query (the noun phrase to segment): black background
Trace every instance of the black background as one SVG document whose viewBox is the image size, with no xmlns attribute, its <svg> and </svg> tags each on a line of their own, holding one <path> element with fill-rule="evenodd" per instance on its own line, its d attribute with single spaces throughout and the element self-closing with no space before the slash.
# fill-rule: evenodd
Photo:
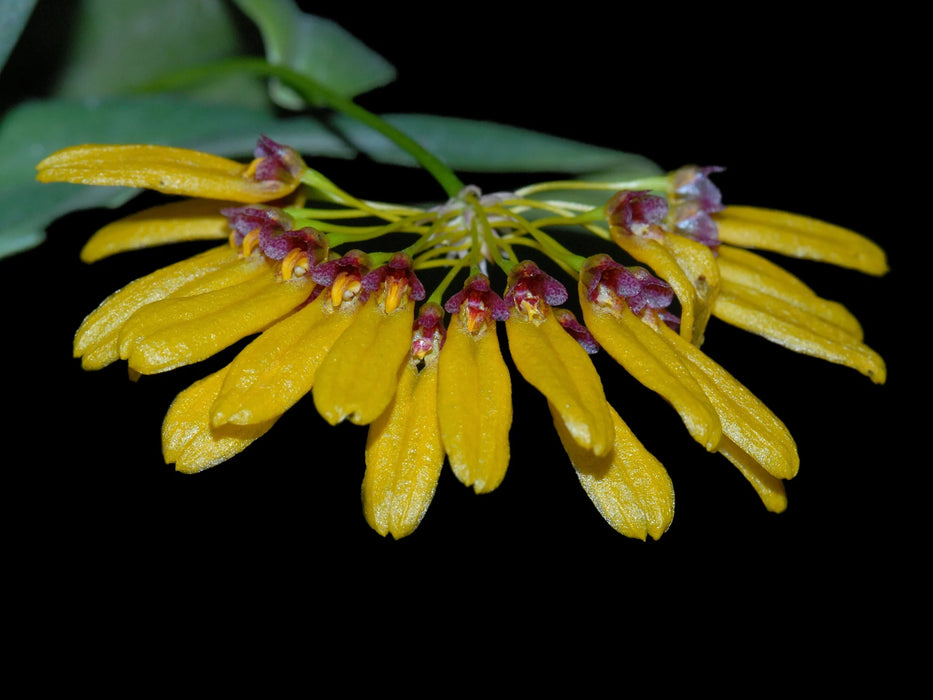
<svg viewBox="0 0 933 700">
<path fill-rule="evenodd" d="M 232 461 L 194 477 L 177 474 L 160 459 L 159 426 L 172 397 L 210 369 L 200 365 L 130 383 L 123 364 L 87 374 L 71 356 L 71 335 L 85 314 L 116 287 L 193 251 L 188 246 L 121 256 L 86 267 L 77 258 L 82 243 L 112 212 L 83 212 L 54 223 L 43 246 L 0 262 L 6 324 L 2 349 L 7 378 L 7 510 L 18 514 L 7 538 L 56 596 L 80 600 L 99 587 L 159 598 L 210 600 L 219 589 L 275 606 L 290 599 L 302 618 L 315 619 L 322 601 L 427 622 L 441 608 L 461 625 L 500 607 L 528 610 L 546 626 L 558 610 L 589 619 L 598 610 L 615 626 L 643 607 L 696 611 L 713 619 L 732 610 L 763 629 L 861 630 L 863 622 L 888 620 L 891 591 L 912 579 L 913 555 L 903 547 L 915 532 L 909 500 L 930 458 L 908 456 L 919 436 L 910 422 L 929 413 L 909 403 L 911 393 L 925 400 L 920 300 L 913 290 L 913 242 L 926 234 L 911 177 L 904 165 L 921 147 L 904 122 L 913 108 L 900 80 L 907 58 L 885 24 L 845 17 L 821 22 L 808 15 L 750 16 L 646 9 L 608 15 L 584 5 L 571 17 L 542 12 L 520 20 L 475 8 L 453 20 L 431 15 L 399 17 L 391 8 L 328 14 L 398 66 L 398 81 L 358 100 L 375 112 L 412 111 L 494 120 L 646 155 L 668 169 L 692 162 L 727 167 L 718 180 L 727 202 L 786 209 L 852 227 L 887 248 L 892 272 L 881 279 L 800 260 L 785 264 L 818 292 L 847 305 L 864 323 L 867 342 L 889 362 L 889 382 L 879 387 L 852 370 L 794 354 L 713 320 L 704 349 L 763 399 L 793 432 L 801 455 L 801 474 L 788 484 L 789 510 L 770 515 L 734 468 L 690 441 L 677 416 L 601 356 L 596 359 L 611 401 L 647 447 L 666 465 L 676 488 L 674 525 L 657 543 L 628 540 L 610 530 L 586 498 L 553 432 L 544 400 L 515 376 L 512 461 L 504 484 L 493 494 L 476 496 L 445 469 L 429 512 L 414 535 L 397 542 L 371 532 L 362 517 L 359 498 L 365 430 L 355 426 L 327 427 L 306 399 L 268 434 Z M 426 176 L 360 163 L 315 164 L 359 196 L 418 200 L 438 194 Z M 532 181 L 532 177 L 476 178 L 485 191 Z M 88 583 L 85 588 L 55 586 L 60 580 Z"/>
</svg>

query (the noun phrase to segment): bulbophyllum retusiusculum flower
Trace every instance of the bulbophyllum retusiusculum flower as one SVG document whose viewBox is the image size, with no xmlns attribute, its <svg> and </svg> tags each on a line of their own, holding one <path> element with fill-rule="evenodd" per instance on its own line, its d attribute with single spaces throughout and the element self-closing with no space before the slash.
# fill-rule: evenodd
<svg viewBox="0 0 933 700">
<path fill-rule="evenodd" d="M 506 325 L 511 356 L 523 377 L 546 397 L 556 430 L 584 489 L 608 523 L 621 533 L 642 539 L 649 535 L 656 539 L 670 526 L 674 510 L 674 495 L 672 483 L 665 469 L 635 437 L 606 398 L 601 381 L 588 353 L 595 348 L 592 337 L 580 327 L 572 313 L 557 314 L 554 305 L 564 304 L 568 297 L 566 289 L 532 262 L 525 261 L 512 268 L 506 299 L 511 309 Z M 568 331 L 567 327 L 581 333 L 582 337 Z"/>
<path fill-rule="evenodd" d="M 637 380 L 663 397 L 677 410 L 691 435 L 709 451 L 720 452 L 736 465 L 758 492 L 767 508 L 780 513 L 786 506 L 786 496 L 781 482 L 796 475 L 799 463 L 795 444 L 782 422 L 742 385 L 670 326 L 671 319 L 664 310 L 672 296 L 663 283 L 638 269 L 630 271 L 601 255 L 587 260 L 581 273 L 579 291 L 585 323 L 601 346 Z"/>
<path fill-rule="evenodd" d="M 443 323 L 443 310 L 435 302 L 423 305 L 412 329 L 410 350 L 398 379 L 398 386 L 390 405 L 369 425 L 365 453 L 365 468 L 362 489 L 363 512 L 368 524 L 382 535 L 390 534 L 397 538 L 410 534 L 420 523 L 434 495 L 445 459 L 445 450 L 437 417 L 438 397 L 438 360 L 446 333 Z"/>
<path fill-rule="evenodd" d="M 473 488 L 478 493 L 489 492 L 500 484 L 505 475 L 510 456 L 509 433 L 512 421 L 511 378 L 499 346 L 496 322 L 508 318 L 508 309 L 501 297 L 492 290 L 487 275 L 474 273 L 467 281 L 463 289 L 449 298 L 445 306 L 451 317 L 446 342 L 438 362 L 438 418 L 442 440 L 452 469 L 460 481 Z"/>
<path fill-rule="evenodd" d="M 627 427 L 591 358 L 605 351 L 647 389 L 664 398 L 702 449 L 722 455 L 739 469 L 769 510 L 780 513 L 787 505 L 784 483 L 799 471 L 797 448 L 785 425 L 741 383 L 700 349 L 716 318 L 799 351 L 855 368 L 880 383 L 885 379 L 884 362 L 866 345 L 856 318 L 751 249 L 819 259 L 879 275 L 887 269 L 882 251 L 860 235 L 803 217 L 745 207 L 724 207 L 710 168 L 684 168 L 669 175 L 621 183 L 574 183 L 574 187 L 616 192 L 599 208 L 566 197 L 567 183 L 537 183 L 519 191 L 486 194 L 467 186 L 440 205 L 428 208 L 360 200 L 311 169 L 293 150 L 262 137 L 250 164 L 174 148 L 135 146 L 81 146 L 54 154 L 39 164 L 39 180 L 144 187 L 191 198 L 143 211 L 104 227 L 89 240 L 81 256 L 89 262 L 129 249 L 195 239 L 229 241 L 125 285 L 86 317 L 75 336 L 75 355 L 88 370 L 125 359 L 134 375 L 157 374 L 210 357 L 239 341 L 251 339 L 228 364 L 181 392 L 169 408 L 161 430 L 165 461 L 190 474 L 229 460 L 274 427 L 278 418 L 309 394 L 318 413 L 331 425 L 346 421 L 367 427 L 362 493 L 364 518 L 376 532 L 398 538 L 412 534 L 430 507 L 445 460 L 458 479 L 478 493 L 493 492 L 506 476 L 511 457 L 512 381 L 504 349 L 522 377 L 540 393 L 582 488 L 612 528 L 629 537 L 658 539 L 673 522 L 674 488 L 668 472 Z M 604 241 L 606 252 L 580 257 L 549 231 L 570 228 Z M 409 245 L 388 252 L 369 244 L 389 233 L 411 237 Z M 575 296 L 551 273 L 558 269 L 577 283 Z M 423 282 L 436 270 L 444 274 L 428 289 Z M 638 401 L 626 400 L 626 410 L 637 410 Z M 560 200 L 541 196 L 561 189 Z"/>
</svg>

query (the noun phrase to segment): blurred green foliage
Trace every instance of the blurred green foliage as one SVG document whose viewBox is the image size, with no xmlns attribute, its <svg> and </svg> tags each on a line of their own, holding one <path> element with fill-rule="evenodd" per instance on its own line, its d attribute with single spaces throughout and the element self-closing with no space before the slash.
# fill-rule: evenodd
<svg viewBox="0 0 933 700">
<path fill-rule="evenodd" d="M 392 82 L 396 74 L 390 62 L 355 39 L 350 32 L 327 19 L 303 12 L 290 0 L 138 0 L 130 3 L 114 0 L 1 0 L 0 62 L 0 203 L 5 225 L 0 234 L 0 257 L 41 244 L 47 224 L 76 209 L 120 206 L 136 193 L 130 189 L 35 183 L 35 163 L 58 149 L 79 143 L 149 143 L 186 147 L 232 157 L 248 157 L 260 133 L 292 146 L 307 155 L 350 159 L 361 152 L 380 163 L 413 166 L 415 162 L 388 140 L 346 119 L 337 119 L 319 104 L 308 110 L 300 97 L 285 86 L 240 73 L 170 91 L 148 92 L 144 86 L 171 73 L 239 56 L 263 56 L 272 63 L 285 64 L 350 99 Z M 430 115 L 409 114 L 386 117 L 455 170 L 475 172 L 563 172 L 577 176 L 598 171 L 624 177 L 658 173 L 658 167 L 643 157 L 498 124 Z"/>
</svg>

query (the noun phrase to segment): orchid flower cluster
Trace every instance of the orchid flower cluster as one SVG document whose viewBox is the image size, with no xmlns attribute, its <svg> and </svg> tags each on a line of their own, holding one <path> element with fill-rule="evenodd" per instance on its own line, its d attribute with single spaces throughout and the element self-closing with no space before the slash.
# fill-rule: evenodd
<svg viewBox="0 0 933 700">
<path fill-rule="evenodd" d="M 185 197 L 109 224 L 92 236 L 81 253 L 87 263 L 130 249 L 183 241 L 216 239 L 220 244 L 128 284 L 91 311 L 76 333 L 73 352 L 90 371 L 124 360 L 134 375 L 153 375 L 206 359 L 247 338 L 252 338 L 228 364 L 179 393 L 161 426 L 164 459 L 182 473 L 200 472 L 238 455 L 306 395 L 326 422 L 368 426 L 362 494 L 364 518 L 379 534 L 402 538 L 416 530 L 431 502 L 444 464 L 477 493 L 491 492 L 504 480 L 510 459 L 511 381 L 503 344 L 521 376 L 544 396 L 562 445 L 586 493 L 610 526 L 628 537 L 656 539 L 669 528 L 675 511 L 672 479 L 617 413 L 590 356 L 605 351 L 639 382 L 665 399 L 703 449 L 721 454 L 741 471 L 769 511 L 786 508 L 785 482 L 800 466 L 795 443 L 783 423 L 742 384 L 700 349 L 711 316 L 801 352 L 852 367 L 877 382 L 885 381 L 884 361 L 864 343 L 859 323 L 842 305 L 819 297 L 804 283 L 752 249 L 826 261 L 880 275 L 887 270 L 883 251 L 854 232 L 798 215 L 749 207 L 725 206 L 712 178 L 717 168 L 685 167 L 663 176 L 620 182 L 544 182 L 510 192 L 485 193 L 468 185 L 433 207 L 360 200 L 309 166 L 295 150 L 261 136 L 250 164 L 165 146 L 89 145 L 60 150 L 38 164 L 39 181 L 134 186 Z M 560 240 L 567 230 L 603 241 L 605 252 L 582 257 Z M 604 193 L 604 205 L 594 207 L 573 192 Z M 379 249 L 388 235 L 408 244 L 400 249 Z"/>
</svg>

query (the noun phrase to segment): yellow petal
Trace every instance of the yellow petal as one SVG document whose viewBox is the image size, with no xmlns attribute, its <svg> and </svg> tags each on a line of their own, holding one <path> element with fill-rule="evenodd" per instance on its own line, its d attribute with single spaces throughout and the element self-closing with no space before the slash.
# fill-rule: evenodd
<svg viewBox="0 0 933 700">
<path fill-rule="evenodd" d="M 490 492 L 500 484 L 505 475 L 510 455 L 508 436 L 512 421 L 511 384 L 509 371 L 500 351 L 495 324 L 490 322 L 478 333 L 470 333 L 462 326 L 460 314 L 451 317 L 446 340 L 438 359 L 438 417 L 442 441 L 453 472 L 462 483 L 473 488 L 476 493 Z"/>
<path fill-rule="evenodd" d="M 665 232 L 658 238 L 628 234 L 617 227 L 609 226 L 614 241 L 638 262 L 650 268 L 659 277 L 670 284 L 681 306 L 681 334 L 696 344 L 701 344 L 712 306 L 719 289 L 719 275 L 714 255 L 708 247 L 678 234 Z"/>
<path fill-rule="evenodd" d="M 850 230 L 809 217 L 780 211 L 744 206 L 731 206 L 714 215 L 722 242 L 742 247 L 763 249 L 795 257 L 826 262 L 880 276 L 889 270 L 884 251 L 872 241 Z"/>
<path fill-rule="evenodd" d="M 191 199 L 149 208 L 109 224 L 96 232 L 86 243 L 81 252 L 81 260 L 90 263 L 117 253 L 170 243 L 195 240 L 226 239 L 230 233 L 226 218 L 220 212 L 221 208 L 236 204 L 232 202 L 219 202 L 215 200 Z"/>
<path fill-rule="evenodd" d="M 388 315 L 372 296 L 358 311 L 352 322 L 339 337 L 319 368 L 314 380 L 313 399 L 318 412 L 333 426 L 346 419 L 358 425 L 369 424 L 384 411 L 394 396 L 401 366 L 410 353 L 412 328 L 414 319 L 414 305 L 409 301 Z"/>
<path fill-rule="evenodd" d="M 222 389 L 212 409 L 212 417 L 215 427 L 226 423 L 245 424 L 265 421 L 285 412 L 310 391 L 318 368 L 337 339 L 353 320 L 357 305 L 347 301 L 334 311 L 327 294 L 321 294 L 310 304 L 266 330 L 242 350 L 232 362 Z"/>
<path fill-rule="evenodd" d="M 721 276 L 723 289 L 737 285 L 753 289 L 799 308 L 814 316 L 839 327 L 857 340 L 862 340 L 863 334 L 859 321 L 843 305 L 820 297 L 803 282 L 793 275 L 765 258 L 750 251 L 722 244 L 718 250 L 717 262 Z"/>
<path fill-rule="evenodd" d="M 269 267 L 265 273 L 232 286 L 191 296 L 169 298 L 144 306 L 127 320 L 120 332 L 120 354 L 134 370 L 144 374 L 158 373 L 205 359 L 243 338 L 258 332 L 295 309 L 307 298 L 315 283 L 306 276 L 282 282 Z"/>
<path fill-rule="evenodd" d="M 720 289 L 720 276 L 715 256 L 708 246 L 681 235 L 668 233 L 664 236 L 664 242 L 685 274 L 696 293 L 695 306 L 693 313 L 693 327 L 686 330 L 681 325 L 681 335 L 698 345 L 702 344 L 704 333 L 711 314 L 711 310 Z"/>
<path fill-rule="evenodd" d="M 362 487 L 363 513 L 369 525 L 383 536 L 390 534 L 396 539 L 409 535 L 417 528 L 428 508 L 433 497 L 444 460 L 437 417 L 437 363 L 432 361 L 419 372 L 410 361 L 402 371 L 396 395 L 388 409 L 369 426 L 365 456 L 366 466 Z"/>
<path fill-rule="evenodd" d="M 230 200 L 241 203 L 265 202 L 283 197 L 295 190 L 299 183 L 297 179 L 282 182 L 277 180 L 255 181 L 250 175 L 249 166 L 226 158 L 187 149 L 153 145 L 96 145 L 92 144 L 66 148 L 51 155 L 39 163 L 37 178 L 40 182 L 66 182 L 95 185 L 141 187 L 165 193 L 220 200 Z"/>
<path fill-rule="evenodd" d="M 119 332 L 126 320 L 141 307 L 179 292 L 199 280 L 218 270 L 231 266 L 240 267 L 236 251 L 229 246 L 224 245 L 169 266 L 134 281 L 111 295 L 84 319 L 77 332 L 74 341 L 74 356 L 82 358 L 82 366 L 89 370 L 100 369 L 119 359 Z"/>
<path fill-rule="evenodd" d="M 701 387 L 715 408 L 722 427 L 722 433 L 772 475 L 780 479 L 791 479 L 798 471 L 799 459 L 794 441 L 784 424 L 756 397 L 743 385 L 694 345 L 686 341 L 662 322 L 658 321 L 651 325 L 657 333 L 683 360 L 683 365 Z"/>
<path fill-rule="evenodd" d="M 669 402 L 679 414 L 692 437 L 709 451 L 715 451 L 721 434 L 721 424 L 714 408 L 702 389 L 686 368 L 681 357 L 660 337 L 625 306 L 613 310 L 590 304 L 585 291 L 581 286 L 580 296 L 585 325 L 603 348 L 637 380 Z"/>
<path fill-rule="evenodd" d="M 246 426 L 234 426 L 230 425 L 214 428 L 210 421 L 210 409 L 222 384 L 227 371 L 226 367 L 191 385 L 178 395 L 171 405 L 163 423 L 162 434 L 163 455 L 167 464 L 174 463 L 177 471 L 188 473 L 195 473 L 216 465 L 233 457 L 270 429 L 278 417 L 265 422 Z"/>
<path fill-rule="evenodd" d="M 721 320 L 759 335 L 796 352 L 816 357 L 855 369 L 880 384 L 886 381 L 886 366 L 880 355 L 839 327 L 794 306 L 750 288 L 730 284 L 725 287 L 716 303 L 715 314 Z"/>
<path fill-rule="evenodd" d="M 725 436 L 720 444 L 720 452 L 737 468 L 756 491 L 767 509 L 773 513 L 782 513 L 787 507 L 787 497 L 782 480 L 773 476 L 766 471 L 753 459 Z"/>
<path fill-rule="evenodd" d="M 548 312 L 534 322 L 513 308 L 511 316 L 506 322 L 510 354 L 522 377 L 542 393 L 559 413 L 567 429 L 580 446 L 599 456 L 607 455 L 613 444 L 613 425 L 601 380 L 588 354 L 572 336 L 564 330 L 553 313 Z"/>
<path fill-rule="evenodd" d="M 614 429 L 613 449 L 606 456 L 596 456 L 590 451 L 580 447 L 566 429 L 557 409 L 549 403 L 557 432 L 585 491 L 605 520 L 617 531 L 626 536 L 645 540 L 648 535 L 657 540 L 669 527 L 674 516 L 674 490 L 669 475 L 659 461 L 647 451 L 610 405 L 610 411 Z"/>
</svg>

